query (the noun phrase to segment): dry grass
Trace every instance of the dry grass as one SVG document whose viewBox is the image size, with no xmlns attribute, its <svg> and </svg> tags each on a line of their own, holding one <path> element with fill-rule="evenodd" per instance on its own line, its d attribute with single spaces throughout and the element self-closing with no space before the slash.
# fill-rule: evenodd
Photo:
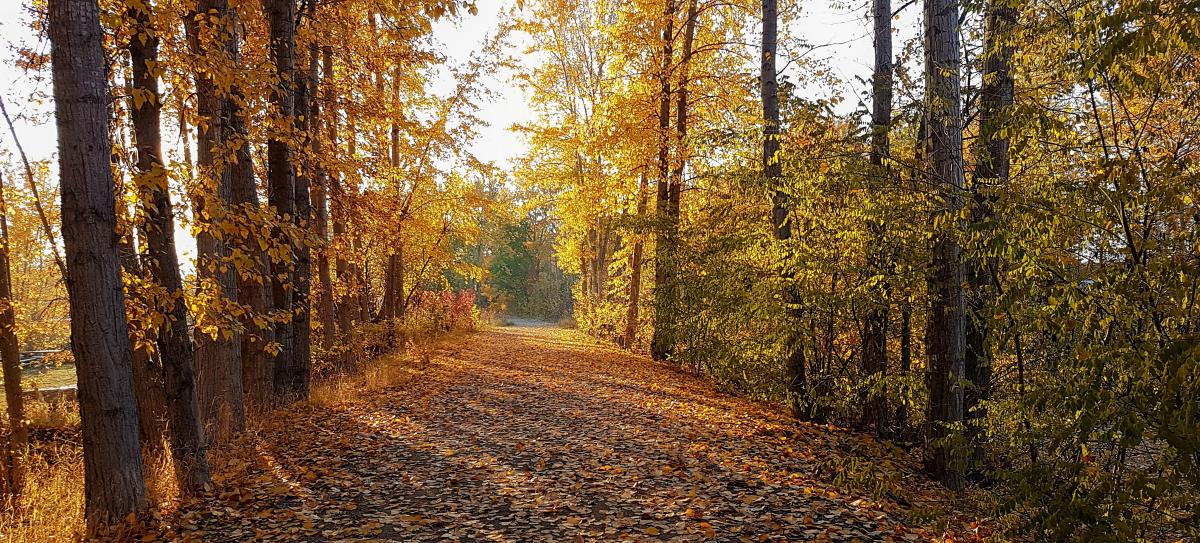
<svg viewBox="0 0 1200 543">
<path fill-rule="evenodd" d="M 78 409 L 69 404 L 38 402 L 26 403 L 26 415 L 34 432 L 54 436 L 48 439 L 35 440 L 34 448 L 26 464 L 26 483 L 19 500 L 0 503 L 0 541 L 7 543 L 34 543 L 78 540 L 83 536 L 84 520 L 84 487 L 82 446 L 77 440 L 80 421 Z M 169 454 L 149 452 L 144 458 L 148 496 L 153 504 L 163 506 L 179 495 Z"/>
<path fill-rule="evenodd" d="M 356 373 L 336 375 L 314 383 L 310 395 L 309 402 L 317 405 L 330 406 L 341 404 L 374 391 L 384 390 L 402 385 L 420 375 L 429 363 L 435 343 L 410 343 L 403 351 L 388 354 L 362 364 Z"/>
<path fill-rule="evenodd" d="M 78 409 L 68 404 L 31 401 L 25 404 L 26 418 L 33 433 L 47 433 L 53 437 L 48 441 L 34 443 L 35 449 L 26 462 L 26 484 L 21 498 L 15 502 L 8 498 L 0 507 L 0 536 L 4 542 L 20 542 L 72 541 L 79 538 L 83 522 L 84 498 L 83 487 L 82 448 L 71 436 L 78 431 L 80 421 Z"/>
<path fill-rule="evenodd" d="M 78 409 L 72 404 L 56 402 L 50 403 L 39 401 L 30 401 L 25 403 L 25 417 L 31 428 L 40 429 L 49 429 L 62 430 L 79 428 L 80 418 Z"/>
<path fill-rule="evenodd" d="M 42 453 L 33 455 L 30 460 L 26 487 L 19 503 L 5 504 L 0 515 L 0 533 L 6 543 L 34 543 L 78 540 L 83 526 L 84 497 L 83 488 L 82 448 L 62 445 L 61 450 L 55 451 L 55 458 L 51 464 Z"/>
</svg>

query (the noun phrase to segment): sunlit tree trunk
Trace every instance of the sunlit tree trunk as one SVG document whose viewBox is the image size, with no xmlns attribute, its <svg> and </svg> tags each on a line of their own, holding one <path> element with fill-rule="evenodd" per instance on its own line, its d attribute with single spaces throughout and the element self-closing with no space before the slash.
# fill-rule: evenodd
<svg viewBox="0 0 1200 543">
<path fill-rule="evenodd" d="M 14 495 L 19 494 L 24 485 L 25 467 L 25 457 L 28 444 L 28 429 L 25 423 L 24 406 L 21 383 L 20 347 L 16 333 L 16 324 L 9 255 L 9 239 L 7 221 L 7 211 L 2 174 L 0 176 L 0 359 L 2 363 L 9 432 L 4 465 L 3 490 Z"/>
<path fill-rule="evenodd" d="M 99 8 L 95 0 L 49 0 L 48 5 L 48 32 L 50 36 L 56 123 L 58 136 L 62 229 L 66 260 L 66 282 L 69 296 L 71 341 L 75 357 L 83 443 L 85 514 L 90 528 L 145 510 L 147 502 L 139 444 L 136 405 L 132 383 L 131 354 L 120 273 L 113 178 L 109 160 L 111 149 L 107 119 L 108 92 Z"/>
<path fill-rule="evenodd" d="M 350 264 L 350 271 L 352 278 L 352 284 L 350 288 L 353 306 L 351 310 L 351 315 L 360 322 L 367 322 L 371 321 L 370 286 L 366 280 L 366 261 L 362 241 L 361 232 L 357 229 L 350 232 L 350 253 L 353 259 Z M 353 157 L 357 156 L 357 126 L 353 116 L 348 116 L 348 139 L 347 152 L 349 156 Z M 347 206 L 353 203 L 359 194 L 357 178 L 352 185 L 347 185 Z"/>
<path fill-rule="evenodd" d="M 328 189 L 332 175 L 323 164 L 319 164 L 316 172 L 317 182 L 312 189 L 312 205 L 314 213 L 314 229 L 319 241 L 317 256 L 319 288 L 318 299 L 318 314 L 322 330 L 321 343 L 323 351 L 328 352 L 333 349 L 336 332 L 330 258 Z M 323 160 L 322 152 L 325 135 L 321 134 L 321 100 L 330 108 L 326 113 L 327 118 L 324 122 L 330 129 L 326 130 L 326 134 L 332 136 L 336 130 L 335 123 L 337 112 L 333 102 L 332 85 L 332 61 L 329 47 L 325 47 L 323 53 L 323 67 L 320 80 L 324 82 L 322 94 L 314 93 L 311 124 L 313 153 L 319 160 Z M 322 52 L 313 44 L 309 55 L 316 60 Z M 335 139 L 331 137 L 329 142 L 332 148 Z M 317 75 L 313 73 L 314 82 L 318 80 Z"/>
<path fill-rule="evenodd" d="M 273 360 L 266 349 L 276 339 L 275 323 L 259 320 L 268 318 L 272 308 L 272 295 L 270 287 L 271 261 L 259 242 L 263 233 L 257 228 L 251 228 L 247 235 L 241 238 L 241 249 L 250 256 L 251 268 L 238 270 L 238 301 L 252 312 L 251 318 L 245 322 L 246 330 L 242 335 L 241 349 L 243 389 L 247 400 L 254 406 L 261 407 L 271 402 L 275 370 Z M 236 161 L 231 170 L 232 202 L 236 213 L 247 218 L 260 210 L 261 206 L 253 169 L 253 160 L 246 127 L 246 112 L 241 109 L 242 91 L 235 85 L 231 90 L 229 124 L 235 146 Z M 234 62 L 240 59 L 240 35 L 235 34 L 239 25 L 235 25 L 234 48 Z"/>
<path fill-rule="evenodd" d="M 680 213 L 680 195 L 688 162 L 688 145 L 687 141 L 689 112 L 690 65 L 692 61 L 694 40 L 699 16 L 696 0 L 689 0 L 684 27 L 683 46 L 681 53 L 677 94 L 675 145 L 676 158 L 673 165 L 669 195 L 673 234 L 677 232 Z"/>
<path fill-rule="evenodd" d="M 144 452 L 152 453 L 160 451 L 165 439 L 169 437 L 166 431 L 166 405 L 163 369 L 158 358 L 149 346 L 139 346 L 135 343 L 131 344 L 132 352 L 132 373 L 139 420 L 139 434 Z M 122 235 L 119 243 L 120 261 L 125 273 L 144 278 L 144 272 L 139 260 L 139 249 L 131 242 L 132 235 Z M 127 299 L 131 294 L 127 283 L 126 288 Z M 122 206 L 118 206 L 118 211 L 122 211 Z"/>
<path fill-rule="evenodd" d="M 643 240 L 641 232 L 636 232 L 631 251 L 629 299 L 626 318 L 626 327 L 624 337 L 624 344 L 626 348 L 635 349 L 637 342 L 637 333 L 640 317 L 640 300 L 643 260 Z M 643 170 L 639 182 L 636 215 L 639 221 L 645 218 L 647 204 L 647 176 Z"/>
<path fill-rule="evenodd" d="M 132 372 L 135 397 L 138 411 L 140 440 L 144 454 L 154 455 L 162 451 L 167 438 L 165 389 L 163 381 L 164 376 L 156 348 L 157 331 L 149 331 L 148 337 L 155 346 L 140 344 L 135 340 L 147 331 L 135 331 L 131 325 Z M 130 208 L 124 204 L 124 179 L 116 180 L 118 189 L 117 206 L 118 224 L 126 223 L 130 225 L 119 238 L 120 262 L 124 273 L 147 280 L 141 261 L 149 256 L 141 254 L 146 250 L 146 223 L 129 216 Z M 135 107 L 133 102 L 134 88 L 132 65 L 125 76 L 125 96 L 131 101 L 127 106 L 131 113 Z M 137 294 L 129 283 L 124 283 L 126 300 Z M 124 123 L 117 119 L 114 108 L 110 113 L 112 126 L 123 127 Z M 121 158 L 114 148 L 114 168 Z M 122 130 L 122 149 L 131 146 L 124 139 Z M 131 19 L 137 19 L 136 14 L 131 14 Z M 129 185 L 137 191 L 135 183 Z M 137 199 L 144 200 L 140 194 Z"/>
<path fill-rule="evenodd" d="M 929 405 L 926 429 L 928 446 L 927 469 L 948 488 L 959 489 L 964 486 L 964 461 L 962 447 L 955 443 L 953 427 L 963 422 L 963 388 L 965 346 L 965 304 L 963 290 L 964 275 L 960 250 L 954 230 L 957 215 L 963 207 L 962 193 L 964 181 L 961 124 L 961 105 L 959 71 L 960 48 L 958 6 L 955 0 L 926 0 L 924 19 L 926 47 L 926 103 L 928 119 L 928 169 L 941 202 L 940 212 L 951 219 L 941 222 L 949 223 L 934 232 L 931 270 L 928 278 L 931 301 L 929 324 L 926 333 L 926 378 L 929 390 Z"/>
<path fill-rule="evenodd" d="M 158 53 L 158 39 L 151 24 L 151 5 L 147 3 L 142 9 L 130 8 L 130 14 L 140 29 L 127 46 L 131 61 L 135 96 L 131 116 L 137 152 L 136 181 L 145 216 L 144 226 L 146 258 L 144 265 L 152 282 L 175 297 L 157 333 L 157 341 L 169 430 L 169 443 L 180 486 L 187 491 L 195 490 L 209 481 L 205 438 L 197 396 L 196 375 L 182 282 L 174 239 L 174 212 L 168 188 L 168 176 L 162 160 L 160 127 L 161 101 L 155 69 Z M 160 436 L 144 436 L 147 443 Z"/>
<path fill-rule="evenodd" d="M 237 273 L 228 263 L 231 251 L 228 235 L 222 232 L 222 225 L 228 221 L 232 192 L 229 163 L 234 158 L 226 155 L 225 145 L 228 139 L 228 100 L 207 70 L 198 70 L 195 75 L 197 114 L 201 121 L 198 131 L 196 159 L 200 185 L 193 190 L 194 214 L 200 227 L 197 237 L 197 276 L 201 292 L 230 301 L 237 300 Z M 230 431 L 240 431 L 244 426 L 244 403 L 241 379 L 240 338 L 228 330 L 206 330 L 202 324 L 195 331 L 196 352 L 195 356 L 200 408 L 206 428 L 212 436 L 221 436 Z M 187 26 L 192 49 L 195 54 L 229 55 L 232 41 L 230 11 L 225 0 L 200 0 Z M 219 319 L 224 316 L 216 310 L 206 318 Z M 217 40 L 209 44 L 205 38 L 211 33 Z M 173 394 L 168 376 L 168 403 Z M 228 328 L 225 323 L 210 323 L 222 328 Z"/>
<path fill-rule="evenodd" d="M 333 171 L 329 173 L 330 192 L 330 213 L 332 221 L 332 245 L 336 252 L 335 267 L 338 289 L 338 301 L 335 306 L 338 330 L 342 342 L 347 343 L 351 340 L 353 322 L 358 316 L 355 282 L 350 261 L 346 257 L 349 242 L 346 222 L 350 196 L 346 190 L 345 181 L 342 171 Z M 335 157 L 338 153 L 338 110 L 335 108 L 325 114 L 329 145 Z M 334 71 L 334 63 L 331 46 L 324 46 L 322 52 L 324 59 L 326 78 L 332 78 Z M 352 156 L 355 136 L 352 131 L 348 140 L 347 154 Z M 331 79 L 326 85 L 326 91 L 331 97 L 327 102 L 334 108 Z"/>
<path fill-rule="evenodd" d="M 595 265 L 596 293 L 596 299 L 598 303 L 602 304 L 607 301 L 607 288 L 610 240 L 610 236 L 611 230 L 607 225 L 601 224 L 597 237 L 597 257 Z M 534 267 L 532 272 L 536 275 L 539 267 Z"/>
<path fill-rule="evenodd" d="M 349 304 L 348 313 L 350 321 L 366 322 L 370 320 L 368 307 L 363 263 L 361 259 L 361 233 L 356 229 L 347 229 L 347 239 L 343 245 L 347 259 L 349 280 L 346 287 L 346 292 Z M 358 176 L 345 178 L 341 184 L 345 198 L 343 202 L 343 209 L 347 216 L 352 216 L 355 203 L 359 195 Z M 357 157 L 358 132 L 355 117 L 347 111 L 347 156 Z"/>
</svg>

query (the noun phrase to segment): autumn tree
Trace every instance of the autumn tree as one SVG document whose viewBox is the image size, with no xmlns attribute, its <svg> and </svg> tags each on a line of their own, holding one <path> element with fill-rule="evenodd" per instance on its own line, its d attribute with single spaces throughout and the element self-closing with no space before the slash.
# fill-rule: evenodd
<svg viewBox="0 0 1200 543">
<path fill-rule="evenodd" d="M 203 312 L 197 316 L 196 360 L 201 409 L 205 423 L 213 433 L 220 435 L 227 431 L 240 431 L 244 426 L 245 413 L 243 395 L 241 350 L 237 327 L 226 321 L 229 303 L 237 300 L 237 271 L 230 265 L 231 243 L 227 233 L 232 193 L 231 165 L 235 158 L 228 153 L 228 143 L 231 139 L 228 89 L 229 61 L 236 46 L 232 14 L 225 0 L 200 0 L 186 24 L 190 46 L 200 68 L 194 75 L 196 93 L 197 137 L 196 151 L 197 185 L 191 191 L 197 243 L 198 294 L 207 298 Z"/>
<path fill-rule="evenodd" d="M 164 394 L 169 421 L 171 451 L 180 485 L 187 490 L 198 489 L 209 481 L 205 436 L 198 402 L 192 343 L 188 329 L 188 318 L 174 236 L 174 211 L 168 188 L 168 176 L 161 157 L 160 115 L 162 102 L 158 82 L 158 34 L 151 22 L 153 4 L 130 7 L 129 16 L 133 23 L 128 45 L 132 71 L 133 108 L 130 112 L 137 155 L 135 184 L 143 207 L 148 275 L 155 286 L 161 290 L 154 310 L 164 315 L 156 333 L 157 351 L 162 366 Z M 210 153 L 204 145 L 202 156 Z M 145 436 L 149 441 L 159 436 Z"/>
<path fill-rule="evenodd" d="M 131 352 L 125 317 L 118 252 L 113 179 L 109 163 L 110 145 L 106 106 L 108 93 L 104 67 L 103 35 L 99 18 L 99 8 L 95 0 L 54 0 L 49 3 L 49 22 L 62 196 L 63 236 L 71 311 L 72 347 L 77 356 L 78 392 L 84 440 L 84 462 L 86 510 L 89 526 L 97 526 L 143 510 L 147 504 L 138 439 L 137 418 L 130 367 Z"/>
<path fill-rule="evenodd" d="M 16 334 L 15 299 L 13 295 L 11 264 L 9 248 L 8 215 L 3 177 L 0 177 L 0 305 L 0 362 L 2 366 L 8 428 L 9 433 L 2 463 L 4 473 L 0 475 L 3 491 L 15 495 L 19 494 L 24 483 L 25 457 L 29 439 L 28 429 L 25 420 L 23 395 L 21 381 L 20 345 Z"/>
<path fill-rule="evenodd" d="M 275 72 L 270 99 L 272 118 L 272 131 L 267 146 L 267 200 L 277 214 L 281 223 L 295 220 L 296 175 L 290 141 L 295 119 L 296 52 L 295 37 L 296 5 L 294 0 L 271 0 L 263 3 L 269 26 L 270 56 Z M 271 256 L 271 286 L 274 309 L 285 315 L 276 325 L 275 338 L 279 345 L 273 361 L 274 388 L 277 395 L 286 396 L 298 393 L 295 371 L 295 333 L 293 316 L 292 281 L 295 275 L 290 260 L 294 250 L 289 231 L 281 224 L 274 228 L 273 236 L 280 250 Z"/>
<path fill-rule="evenodd" d="M 996 218 L 992 203 L 1001 187 L 1008 182 L 1010 169 L 1009 140 L 1006 134 L 1006 120 L 1014 99 L 1014 80 L 1012 72 L 1012 59 L 1015 49 L 1011 41 L 1017 14 L 1016 9 L 1007 3 L 995 1 L 987 4 L 984 15 L 985 21 L 983 52 L 982 86 L 979 96 L 979 134 L 974 153 L 976 162 L 970 186 L 970 210 L 972 226 L 977 230 L 991 228 Z M 988 313 L 995 303 L 1000 262 L 984 247 L 974 247 L 966 263 L 965 278 L 968 286 L 964 374 L 969 385 L 964 394 L 964 415 L 967 422 L 967 438 L 973 448 L 972 469 L 977 470 L 982 460 L 986 413 L 984 405 L 990 398 L 993 374 L 989 340 L 992 318 Z"/>
<path fill-rule="evenodd" d="M 890 287 L 887 276 L 891 273 L 884 220 L 872 219 L 867 228 L 872 232 L 874 248 L 868 263 L 874 284 L 870 289 L 872 307 L 867 313 L 863 327 L 862 350 L 862 364 L 864 372 L 872 379 L 868 386 L 863 422 L 867 426 L 873 426 L 878 435 L 887 434 L 889 409 L 882 379 L 888 368 L 888 353 L 887 342 L 890 323 Z M 873 0 L 872 13 L 875 58 L 872 79 L 871 141 L 870 162 L 876 171 L 867 173 L 875 180 L 874 186 L 888 189 L 892 178 L 890 162 L 890 131 L 892 120 L 893 79 L 892 68 L 892 13 L 890 0 Z"/>
<path fill-rule="evenodd" d="M 958 8 L 956 3 L 939 0 L 928 0 L 925 5 L 925 66 L 927 122 L 928 172 L 942 204 L 932 217 L 935 228 L 929 286 L 932 300 L 926 338 L 927 367 L 926 371 L 929 393 L 926 440 L 931 444 L 927 467 L 936 478 L 949 488 L 962 489 L 965 461 L 961 445 L 956 442 L 955 426 L 963 421 L 963 388 L 965 348 L 965 303 L 962 288 L 964 277 L 960 248 L 954 231 L 963 202 L 964 172 L 963 168 L 961 100 L 959 74 L 961 49 L 958 31 Z"/>
</svg>

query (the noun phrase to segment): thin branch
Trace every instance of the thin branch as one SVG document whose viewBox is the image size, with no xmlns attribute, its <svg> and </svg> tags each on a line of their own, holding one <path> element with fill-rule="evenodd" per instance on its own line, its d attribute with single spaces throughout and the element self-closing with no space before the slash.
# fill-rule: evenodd
<svg viewBox="0 0 1200 543">
<path fill-rule="evenodd" d="M 24 166 L 27 181 L 33 196 L 36 210 L 39 216 L 42 227 L 56 264 L 60 272 L 60 281 L 65 280 L 66 274 L 65 264 L 61 256 L 47 215 L 38 190 L 31 165 L 16 133 L 14 125 L 6 109 L 2 97 L 0 97 L 0 109 L 6 122 Z"/>
</svg>

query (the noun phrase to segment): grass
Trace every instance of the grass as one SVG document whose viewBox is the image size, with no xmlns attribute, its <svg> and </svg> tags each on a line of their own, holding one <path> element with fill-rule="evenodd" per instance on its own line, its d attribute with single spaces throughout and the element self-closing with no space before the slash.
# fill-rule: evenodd
<svg viewBox="0 0 1200 543">
<path fill-rule="evenodd" d="M 26 462 L 26 482 L 21 498 L 14 503 L 9 497 L 0 499 L 0 541 L 20 543 L 74 541 L 80 538 L 84 509 L 82 449 L 77 439 L 80 420 L 78 410 L 69 405 L 33 401 L 26 403 L 26 418 L 35 437 L 32 451 Z"/>
<path fill-rule="evenodd" d="M 33 369 L 27 369 L 22 372 L 22 386 L 23 390 L 48 389 L 69 386 L 76 384 L 76 375 L 74 365 L 63 365 L 59 366 L 41 367 Z M 0 401 L 5 399 L 4 391 L 0 387 Z"/>
<path fill-rule="evenodd" d="M 310 396 L 309 401 L 315 404 L 328 406 L 337 405 L 374 392 L 399 386 L 419 376 L 430 363 L 433 350 L 441 343 L 453 339 L 454 333 L 442 339 L 428 342 L 410 342 L 405 349 L 387 354 L 364 363 L 354 373 L 337 375 L 314 383 Z"/>
<path fill-rule="evenodd" d="M 0 514 L 0 534 L 5 542 L 22 543 L 73 541 L 80 539 L 83 522 L 83 512 L 84 506 L 82 449 L 77 446 L 60 445 L 53 461 L 48 460 L 46 455 L 36 454 L 31 456 L 24 494 L 17 503 L 5 503 Z"/>
</svg>

